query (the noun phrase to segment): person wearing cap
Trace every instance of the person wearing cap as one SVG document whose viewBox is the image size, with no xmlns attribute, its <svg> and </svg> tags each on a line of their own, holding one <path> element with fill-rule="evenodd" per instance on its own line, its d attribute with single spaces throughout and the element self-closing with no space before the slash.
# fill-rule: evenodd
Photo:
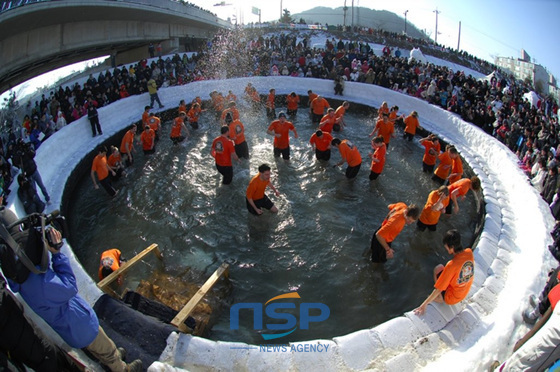
<svg viewBox="0 0 560 372">
<path fill-rule="evenodd" d="M 176 145 L 184 140 L 189 134 L 188 130 L 184 123 L 186 115 L 185 111 L 181 111 L 178 117 L 175 118 L 173 124 L 170 135 L 172 142 Z M 183 130 L 187 134 L 183 135 Z"/>
<path fill-rule="evenodd" d="M 240 158 L 249 159 L 249 151 L 247 143 L 245 138 L 244 131 L 244 126 L 242 122 L 238 119 L 233 119 L 232 114 L 228 113 L 225 117 L 225 122 L 229 129 L 229 138 L 233 140 L 235 145 L 235 152 L 239 159 Z"/>
<path fill-rule="evenodd" d="M 137 125 L 132 125 L 128 131 L 126 132 L 121 141 L 120 150 L 122 156 L 125 157 L 125 162 L 126 166 L 131 166 L 133 162 L 133 158 L 132 153 L 134 150 L 134 139 L 137 129 Z"/>
<path fill-rule="evenodd" d="M 267 134 L 274 136 L 274 156 L 279 158 L 282 154 L 283 159 L 287 161 L 290 159 L 289 134 L 290 131 L 293 131 L 295 138 L 298 138 L 298 134 L 293 123 L 286 120 L 286 115 L 283 111 L 278 114 L 278 119 L 273 121 L 268 128 Z"/>
<path fill-rule="evenodd" d="M 373 131 L 369 135 L 371 138 L 375 135 L 379 135 L 383 137 L 386 146 L 388 150 L 389 144 L 391 137 L 395 137 L 394 132 L 394 125 L 389 119 L 389 115 L 386 111 L 381 114 L 381 119 L 378 120 Z"/>
<path fill-rule="evenodd" d="M 258 169 L 259 173 L 252 178 L 246 190 L 246 207 L 250 213 L 258 216 L 263 213 L 262 209 L 268 209 L 273 213 L 277 213 L 278 209 L 265 193 L 267 187 L 271 188 L 277 196 L 281 195 L 270 181 L 271 169 L 267 164 L 261 164 Z"/>
<path fill-rule="evenodd" d="M 151 129 L 149 125 L 146 125 L 143 132 L 141 133 L 140 138 L 142 145 L 143 152 L 145 155 L 152 154 L 155 152 L 155 131 Z"/>
<path fill-rule="evenodd" d="M 98 155 L 94 159 L 92 164 L 91 173 L 91 178 L 95 189 L 99 188 L 95 178 L 96 173 L 99 182 L 109 195 L 113 198 L 118 192 L 113 188 L 109 177 L 108 176 L 110 172 L 114 176 L 116 175 L 114 171 L 108 166 L 106 157 L 107 149 L 105 146 L 100 146 L 98 149 Z"/>
<path fill-rule="evenodd" d="M 211 156 L 215 159 L 217 171 L 224 176 L 222 182 L 224 185 L 228 185 L 232 182 L 233 174 L 233 170 L 231 158 L 233 157 L 235 160 L 239 161 L 239 159 L 235 152 L 234 146 L 234 142 L 228 138 L 229 131 L 229 127 L 225 126 L 221 126 L 221 135 L 213 140 L 211 148 Z"/>
<path fill-rule="evenodd" d="M 333 139 L 332 135 L 319 129 L 312 135 L 309 141 L 312 147 L 315 151 L 316 159 L 319 160 L 329 161 L 331 156 L 331 142 Z"/>
<path fill-rule="evenodd" d="M 468 294 L 474 279 L 474 273 L 475 263 L 473 254 L 471 248 L 462 248 L 460 233 L 456 230 L 448 230 L 443 238 L 443 244 L 448 254 L 453 256 L 451 260 L 444 266 L 440 264 L 435 267 L 433 271 L 434 285 L 434 290 L 419 307 L 414 310 L 415 315 L 423 315 L 428 304 L 432 302 L 443 303 L 450 305 L 456 304 L 462 301 Z"/>
<path fill-rule="evenodd" d="M 404 131 L 403 138 L 408 139 L 408 141 L 412 141 L 416 133 L 416 130 L 421 127 L 418 120 L 418 115 L 416 111 L 412 111 L 412 113 L 405 118 L 404 121 L 405 127 Z"/>
<path fill-rule="evenodd" d="M 331 141 L 331 145 L 338 149 L 342 158 L 342 159 L 339 163 L 335 164 L 335 167 L 340 166 L 345 162 L 348 164 L 345 174 L 348 179 L 352 179 L 356 177 L 360 169 L 362 160 L 361 156 L 358 149 L 353 143 L 346 139 L 341 141 L 339 138 L 335 138 Z"/>
<path fill-rule="evenodd" d="M 441 151 L 441 146 L 438 139 L 434 134 L 430 134 L 429 136 L 420 140 L 420 144 L 425 148 L 422 165 L 423 171 L 425 173 L 433 173 L 437 158 Z"/>
</svg>

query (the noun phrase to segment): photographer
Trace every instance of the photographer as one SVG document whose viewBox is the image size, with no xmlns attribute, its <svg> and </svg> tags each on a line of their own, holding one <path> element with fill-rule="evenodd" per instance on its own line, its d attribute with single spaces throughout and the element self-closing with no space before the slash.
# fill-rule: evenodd
<svg viewBox="0 0 560 372">
<path fill-rule="evenodd" d="M 39 186 L 47 204 L 49 203 L 50 197 L 44 185 L 36 164 L 34 160 L 35 154 L 35 150 L 27 143 L 23 142 L 23 140 L 19 139 L 13 149 L 12 159 L 14 166 L 19 167 L 27 178 L 31 181 L 31 185 L 36 188 L 35 184 Z"/>
<path fill-rule="evenodd" d="M 139 359 L 127 365 L 123 360 L 124 349 L 117 349 L 113 341 L 108 337 L 100 326 L 96 314 L 86 301 L 79 296 L 76 280 L 68 259 L 60 250 L 62 246 L 62 237 L 60 232 L 49 226 L 44 229 L 49 238 L 36 239 L 37 245 L 44 245 L 51 254 L 51 265 L 46 268 L 45 272 L 37 274 L 31 271 L 26 279 L 21 284 L 9 278 L 9 284 L 14 292 L 19 292 L 28 305 L 55 330 L 68 345 L 75 348 L 85 348 L 112 371 L 142 371 L 142 363 Z M 36 259 L 32 262 L 39 268 L 39 263 Z M 34 228 L 29 228 L 32 232 L 37 230 Z"/>
<path fill-rule="evenodd" d="M 19 187 L 17 193 L 19 198 L 22 203 L 27 214 L 36 213 L 41 213 L 44 211 L 45 205 L 40 199 L 35 190 L 30 182 L 23 174 L 19 174 L 17 178 L 18 183 Z"/>
</svg>

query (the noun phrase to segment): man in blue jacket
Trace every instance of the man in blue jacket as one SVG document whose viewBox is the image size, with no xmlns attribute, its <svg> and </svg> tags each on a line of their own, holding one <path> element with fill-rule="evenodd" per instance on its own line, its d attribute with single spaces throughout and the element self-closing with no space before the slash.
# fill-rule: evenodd
<svg viewBox="0 0 560 372">
<path fill-rule="evenodd" d="M 112 371 L 117 372 L 142 370 L 142 360 L 136 360 L 127 365 L 123 360 L 122 349 L 117 349 L 115 344 L 105 333 L 99 325 L 98 319 L 94 311 L 84 299 L 79 296 L 76 280 L 68 259 L 60 250 L 47 245 L 51 255 L 51 265 L 44 274 L 30 273 L 26 281 L 20 284 L 9 279 L 10 288 L 15 292 L 19 292 L 30 308 L 49 324 L 70 347 L 77 348 L 85 348 Z M 52 228 L 48 230 L 52 244 L 62 243 L 61 233 Z"/>
</svg>

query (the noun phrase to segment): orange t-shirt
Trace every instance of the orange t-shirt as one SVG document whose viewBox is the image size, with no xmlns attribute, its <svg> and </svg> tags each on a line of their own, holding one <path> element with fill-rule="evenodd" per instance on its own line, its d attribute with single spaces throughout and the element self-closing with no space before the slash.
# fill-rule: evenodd
<svg viewBox="0 0 560 372">
<path fill-rule="evenodd" d="M 194 123 L 198 122 L 198 121 L 201 111 L 200 107 L 196 107 L 193 105 L 187 113 L 187 117 L 189 121 L 189 122 Z"/>
<path fill-rule="evenodd" d="M 103 280 L 102 274 L 103 264 L 105 260 L 108 263 L 113 272 L 120 268 L 120 260 L 121 254 L 120 250 L 116 249 L 109 249 L 111 250 L 104 251 L 101 256 L 99 269 L 98 270 L 98 275 L 100 280 Z"/>
<path fill-rule="evenodd" d="M 434 173 L 437 176 L 445 180 L 448 176 L 451 169 L 452 163 L 452 159 L 451 159 L 448 151 L 445 151 L 438 156 L 440 162 Z"/>
<path fill-rule="evenodd" d="M 311 103 L 311 108 L 313 113 L 317 115 L 323 115 L 325 110 L 325 109 L 330 108 L 330 105 L 324 97 L 318 97 L 320 98 L 315 98 Z"/>
<path fill-rule="evenodd" d="M 332 133 L 334 124 L 335 124 L 336 120 L 336 116 L 330 116 L 329 114 L 325 114 L 321 119 L 319 128 L 324 132 Z"/>
<path fill-rule="evenodd" d="M 471 248 L 467 248 L 455 255 L 446 265 L 434 286 L 437 289 L 445 292 L 444 300 L 446 304 L 452 305 L 461 301 L 467 296 L 474 279 L 474 257 Z"/>
<path fill-rule="evenodd" d="M 180 104 L 178 107 L 178 113 L 180 114 L 181 112 L 185 112 L 185 113 L 187 112 L 187 108 L 186 104 Z"/>
<path fill-rule="evenodd" d="M 275 107 L 275 94 L 271 93 L 270 92 L 267 98 L 266 104 L 265 104 L 267 108 L 274 109 Z"/>
<path fill-rule="evenodd" d="M 346 107 L 345 109 L 342 105 L 338 107 L 335 112 L 335 118 L 338 118 L 336 119 L 343 117 L 346 111 Z"/>
<path fill-rule="evenodd" d="M 120 153 L 116 154 L 115 155 L 114 153 L 110 155 L 107 161 L 107 164 L 111 167 L 115 167 L 117 163 L 121 162 L 122 159 Z"/>
<path fill-rule="evenodd" d="M 425 140 L 420 143 L 425 147 L 425 150 L 423 158 L 423 162 L 428 165 L 435 165 L 438 154 L 439 155 L 441 148 L 439 141 L 438 142 L 436 146 L 432 141 L 428 140 Z M 434 150 L 432 151 L 436 154 L 432 154 L 430 150 Z"/>
<path fill-rule="evenodd" d="M 458 174 L 449 178 L 449 183 L 451 184 L 461 179 L 463 172 L 463 168 L 462 161 L 458 155 L 457 158 L 453 159 L 452 162 L 451 173 L 456 173 Z"/>
<path fill-rule="evenodd" d="M 375 173 L 381 173 L 384 167 L 386 155 L 386 146 L 387 145 L 383 144 L 374 151 L 373 156 L 375 159 L 379 159 L 380 161 L 375 163 L 372 159 L 371 167 L 371 171 Z"/>
<path fill-rule="evenodd" d="M 178 117 L 174 119 L 173 128 L 172 126 L 170 137 L 173 138 L 180 137 L 181 135 L 182 125 L 183 127 L 184 122 L 182 117 Z"/>
<path fill-rule="evenodd" d="M 229 134 L 228 134 L 230 139 L 234 140 L 235 145 L 238 145 L 244 142 L 245 142 L 244 130 L 244 126 L 242 122 L 238 120 L 235 120 L 229 124 Z"/>
<path fill-rule="evenodd" d="M 227 113 L 231 113 L 233 121 L 234 120 L 239 120 L 240 117 L 238 109 L 234 107 L 232 107 L 224 110 L 221 115 L 221 121 L 224 122 L 225 122 L 225 118 L 227 114 Z"/>
<path fill-rule="evenodd" d="M 145 127 L 148 123 L 149 113 L 146 111 L 144 111 L 142 115 L 142 123 L 143 125 L 141 126 Z"/>
<path fill-rule="evenodd" d="M 234 145 L 233 141 L 229 139 L 222 136 L 220 136 L 213 140 L 212 147 L 212 152 L 214 156 L 217 165 L 222 166 L 232 166 L 231 155 L 235 152 Z"/>
<path fill-rule="evenodd" d="M 225 97 L 225 98 L 227 102 L 233 102 L 237 101 L 237 96 L 235 94 L 231 93 L 229 94 Z"/>
<path fill-rule="evenodd" d="M 148 119 L 148 124 L 152 130 L 157 131 L 160 129 L 160 119 L 157 117 L 153 116 Z"/>
<path fill-rule="evenodd" d="M 389 121 L 385 122 L 381 119 L 377 121 L 376 126 L 377 131 L 378 129 L 378 134 L 382 136 L 385 144 L 389 144 L 391 137 L 394 132 L 394 124 Z"/>
<path fill-rule="evenodd" d="M 329 149 L 330 147 L 331 142 L 333 138 L 331 134 L 327 132 L 323 132 L 323 136 L 319 137 L 314 133 L 311 137 L 309 142 L 315 145 L 316 149 L 320 151 L 325 151 Z"/>
<path fill-rule="evenodd" d="M 342 158 L 348 163 L 348 166 L 353 167 L 361 164 L 362 160 L 361 156 L 356 146 L 351 142 L 347 140 L 343 140 L 338 147 Z"/>
<path fill-rule="evenodd" d="M 300 101 L 300 99 L 298 95 L 297 95 L 293 97 L 290 95 L 289 94 L 286 98 L 287 104 L 287 109 L 290 110 L 296 110 Z"/>
<path fill-rule="evenodd" d="M 309 106 L 311 106 L 311 104 L 316 97 L 317 99 L 318 94 L 314 93 L 312 93 L 308 96 L 309 102 Z"/>
<path fill-rule="evenodd" d="M 390 111 L 388 107 L 385 107 L 381 106 L 378 111 L 378 115 L 381 119 L 383 113 L 385 113 L 389 114 L 389 110 Z"/>
<path fill-rule="evenodd" d="M 408 133 L 414 135 L 416 134 L 416 131 L 419 126 L 419 122 L 417 118 L 411 115 L 409 115 L 404 119 L 405 127 L 405 133 Z"/>
<path fill-rule="evenodd" d="M 449 191 L 450 195 L 451 195 L 453 191 L 458 190 L 456 196 L 463 196 L 467 194 L 470 189 L 471 185 L 471 180 L 467 178 L 463 178 L 449 185 Z"/>
<path fill-rule="evenodd" d="M 274 147 L 280 149 L 284 149 L 289 147 L 289 131 L 295 129 L 294 125 L 290 122 L 286 120 L 283 124 L 278 120 L 274 120 L 270 125 L 268 129 L 269 131 L 273 131 L 276 134 L 280 134 L 280 137 L 274 137 Z"/>
<path fill-rule="evenodd" d="M 140 139 L 142 143 L 142 146 L 143 150 L 150 150 L 153 148 L 155 137 L 155 131 L 151 129 L 147 130 L 149 131 L 143 131 L 140 136 Z"/>
<path fill-rule="evenodd" d="M 128 144 L 128 148 L 131 152 L 133 148 L 134 134 L 131 130 L 128 130 L 125 134 L 121 142 L 120 151 L 122 153 L 127 153 L 126 144 Z"/>
<path fill-rule="evenodd" d="M 246 195 L 247 199 L 258 200 L 264 198 L 264 194 L 266 188 L 270 182 L 269 180 L 262 180 L 260 177 L 260 173 L 259 173 L 253 177 L 250 182 L 246 191 Z"/>
<path fill-rule="evenodd" d="M 428 199 L 420 216 L 419 220 L 426 225 L 435 225 L 438 223 L 442 210 L 436 211 L 432 209 L 432 206 L 437 203 L 440 199 L 440 195 L 436 189 L 429 194 Z M 449 196 L 443 198 L 443 204 L 442 208 L 445 209 L 449 203 Z"/>
<path fill-rule="evenodd" d="M 107 160 L 106 156 L 103 156 L 99 154 L 94 158 L 92 165 L 92 170 L 96 172 L 99 180 L 100 181 L 104 179 L 108 176 L 109 172 L 108 168 L 107 167 Z"/>
<path fill-rule="evenodd" d="M 388 207 L 390 211 L 388 216 L 383 220 L 381 228 L 377 231 L 377 235 L 381 236 L 388 243 L 392 242 L 402 230 L 406 223 L 406 219 L 405 215 L 407 207 L 406 203 L 400 202 L 394 204 L 390 204 Z"/>
</svg>

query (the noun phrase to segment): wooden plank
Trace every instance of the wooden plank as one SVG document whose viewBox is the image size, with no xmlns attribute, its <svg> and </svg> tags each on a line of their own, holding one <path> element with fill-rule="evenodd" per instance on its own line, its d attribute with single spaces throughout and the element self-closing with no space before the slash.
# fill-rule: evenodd
<svg viewBox="0 0 560 372">
<path fill-rule="evenodd" d="M 123 264 L 120 268 L 109 275 L 98 283 L 97 284 L 98 287 L 105 292 L 111 295 L 116 293 L 107 287 L 121 275 L 125 273 L 137 263 L 143 259 L 147 255 L 153 251 L 156 256 L 161 260 L 162 256 L 159 250 L 158 245 L 154 243 L 148 247 L 131 259 Z"/>
<path fill-rule="evenodd" d="M 184 322 L 194 309 L 199 303 L 205 295 L 214 285 L 223 273 L 227 276 L 229 265 L 224 262 L 210 277 L 195 294 L 175 317 L 171 322 L 172 326 L 173 325 L 183 332 L 187 333 L 188 329 L 184 324 Z"/>
</svg>

